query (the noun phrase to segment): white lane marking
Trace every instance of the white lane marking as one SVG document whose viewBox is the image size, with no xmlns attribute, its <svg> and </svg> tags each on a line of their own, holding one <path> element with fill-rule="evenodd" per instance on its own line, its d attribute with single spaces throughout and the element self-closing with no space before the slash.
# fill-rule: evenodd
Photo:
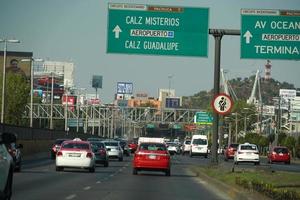
<svg viewBox="0 0 300 200">
<path fill-rule="evenodd" d="M 122 172 L 123 170 L 124 169 L 119 169 L 119 172 Z"/>
<path fill-rule="evenodd" d="M 96 184 L 100 184 L 101 182 L 102 181 L 97 181 Z"/>
<path fill-rule="evenodd" d="M 70 195 L 65 198 L 66 200 L 70 200 L 76 197 L 78 195 L 75 194 L 71 194 L 73 195 Z"/>
<path fill-rule="evenodd" d="M 111 174 L 110 177 L 113 177 L 114 175 L 115 174 Z"/>
<path fill-rule="evenodd" d="M 83 190 L 87 190 L 91 189 L 91 186 L 87 186 L 83 188 Z"/>
</svg>

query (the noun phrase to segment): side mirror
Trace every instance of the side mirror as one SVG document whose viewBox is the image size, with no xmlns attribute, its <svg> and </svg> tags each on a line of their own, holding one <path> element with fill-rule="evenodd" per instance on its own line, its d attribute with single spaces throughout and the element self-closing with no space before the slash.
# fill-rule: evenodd
<svg viewBox="0 0 300 200">
<path fill-rule="evenodd" d="M 16 139 L 16 135 L 12 133 L 4 132 L 4 134 L 3 132 L 1 136 L 2 142 L 3 143 L 5 144 L 16 143 L 17 137 Z"/>
</svg>

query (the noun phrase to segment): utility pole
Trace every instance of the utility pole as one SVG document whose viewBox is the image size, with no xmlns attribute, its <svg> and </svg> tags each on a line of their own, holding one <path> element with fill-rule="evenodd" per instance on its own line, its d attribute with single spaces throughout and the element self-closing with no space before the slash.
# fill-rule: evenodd
<svg viewBox="0 0 300 200">
<path fill-rule="evenodd" d="M 209 29 L 209 34 L 213 35 L 215 40 L 215 49 L 214 70 L 214 96 L 218 95 L 220 90 L 220 71 L 221 51 L 221 40 L 224 35 L 240 35 L 240 30 L 220 29 Z M 212 138 L 211 159 L 211 164 L 213 165 L 217 165 L 218 163 L 218 152 L 217 154 L 218 146 L 218 142 L 219 116 L 218 114 L 214 112 L 213 115 L 213 131 Z"/>
</svg>

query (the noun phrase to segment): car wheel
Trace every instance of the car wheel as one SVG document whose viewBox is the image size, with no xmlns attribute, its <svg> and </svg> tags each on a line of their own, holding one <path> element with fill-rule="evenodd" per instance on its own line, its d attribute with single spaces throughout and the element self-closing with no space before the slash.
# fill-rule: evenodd
<svg viewBox="0 0 300 200">
<path fill-rule="evenodd" d="M 288 161 L 286 162 L 284 163 L 290 165 L 290 161 Z"/>
<path fill-rule="evenodd" d="M 135 168 L 133 168 L 133 175 L 137 175 L 138 174 L 138 170 Z"/>
<path fill-rule="evenodd" d="M 208 155 L 207 154 L 203 157 L 208 158 Z"/>
<path fill-rule="evenodd" d="M 56 171 L 63 171 L 63 167 L 56 167 Z"/>
<path fill-rule="evenodd" d="M 107 160 L 104 164 L 104 167 L 108 167 L 109 166 L 109 162 Z"/>
<path fill-rule="evenodd" d="M 256 162 L 253 164 L 258 165 L 260 164 L 260 162 Z"/>
<path fill-rule="evenodd" d="M 13 174 L 12 170 L 10 170 L 6 184 L 4 191 L 4 199 L 6 200 L 10 200 L 12 195 L 12 186 L 13 178 Z"/>
<path fill-rule="evenodd" d="M 171 170 L 169 169 L 165 171 L 165 175 L 168 176 L 172 175 L 171 174 Z"/>
<path fill-rule="evenodd" d="M 120 162 L 123 161 L 123 157 L 119 157 L 119 159 L 118 159 Z"/>
<path fill-rule="evenodd" d="M 94 166 L 90 168 L 89 167 L 89 171 L 90 173 L 94 173 L 95 171 L 95 166 Z"/>
</svg>

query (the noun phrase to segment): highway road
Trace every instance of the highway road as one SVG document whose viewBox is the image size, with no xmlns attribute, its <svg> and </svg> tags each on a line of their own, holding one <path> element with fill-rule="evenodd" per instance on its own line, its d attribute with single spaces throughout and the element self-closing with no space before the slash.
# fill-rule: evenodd
<svg viewBox="0 0 300 200">
<path fill-rule="evenodd" d="M 138 199 L 148 199 L 193 200 L 204 199 L 208 200 L 225 199 L 230 199 L 226 195 L 210 186 L 207 182 L 201 180 L 194 174 L 186 169 L 191 165 L 200 164 L 206 164 L 211 160 L 198 157 L 191 158 L 187 156 L 176 155 L 172 157 L 172 166 L 171 177 L 164 176 L 164 173 L 156 172 L 141 172 L 137 175 L 132 175 L 131 161 L 132 157 L 126 157 L 123 162 L 111 161 L 108 169 L 101 166 L 97 167 L 96 172 L 92 173 L 82 170 L 72 169 L 68 169 L 62 172 L 55 172 L 55 160 L 43 159 L 33 162 L 26 162 L 21 172 L 14 174 L 13 193 L 12 200 L 45 200 L 49 199 L 74 200 L 80 199 L 93 200 L 110 200 L 129 199 L 133 200 Z"/>
</svg>

